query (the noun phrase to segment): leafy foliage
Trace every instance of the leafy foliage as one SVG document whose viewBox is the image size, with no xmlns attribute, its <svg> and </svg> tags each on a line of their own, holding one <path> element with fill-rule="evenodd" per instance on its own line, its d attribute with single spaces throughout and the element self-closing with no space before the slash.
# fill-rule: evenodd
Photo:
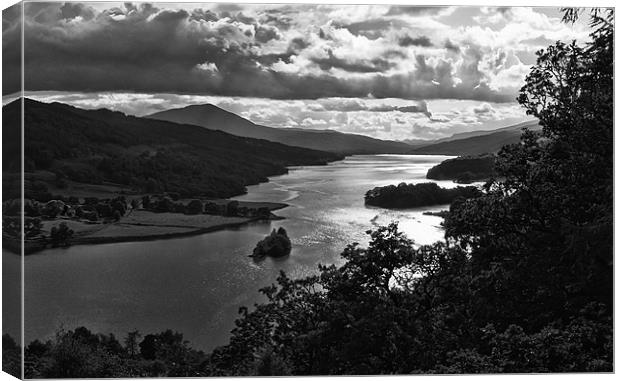
<svg viewBox="0 0 620 381">
<path fill-rule="evenodd" d="M 67 222 L 62 222 L 57 226 L 52 227 L 50 233 L 50 240 L 53 247 L 60 246 L 68 246 L 73 235 L 74 231 L 68 227 Z"/>
<path fill-rule="evenodd" d="M 468 198 L 479 197 L 480 191 L 475 187 L 471 186 L 448 189 L 439 187 L 436 183 L 428 182 L 430 183 L 411 184 L 401 183 L 397 186 L 393 185 L 378 187 L 368 191 L 365 196 L 365 203 L 368 205 L 390 208 L 410 208 L 433 205 L 448 204 L 460 197 Z"/>
<path fill-rule="evenodd" d="M 452 159 L 448 159 L 435 166 L 428 170 L 426 177 L 427 179 L 442 180 L 453 180 L 459 183 L 469 183 L 475 181 L 487 180 L 495 175 L 494 168 L 495 156 L 490 154 L 475 156 L 462 156 Z"/>
<path fill-rule="evenodd" d="M 282 257 L 291 253 L 291 242 L 286 231 L 282 226 L 277 230 L 273 229 L 270 235 L 259 241 L 253 252 L 252 256 L 258 258 L 262 258 L 266 256 L 277 257 Z"/>
<path fill-rule="evenodd" d="M 113 335 L 96 334 L 83 327 L 72 330 L 60 329 L 52 339 L 45 342 L 35 340 L 25 347 L 25 378 L 72 378 L 107 377 L 111 378 L 124 377 L 184 377 L 205 375 L 200 370 L 207 357 L 204 353 L 190 348 L 188 342 L 184 340 L 182 334 L 167 330 L 160 333 L 147 335 L 139 342 L 141 336 L 138 331 L 129 332 L 123 341 L 124 345 Z M 3 335 L 3 344 L 9 351 L 3 351 L 4 360 L 14 352 L 19 355 L 21 351 L 9 335 Z M 13 363 L 3 361 L 7 366 Z M 7 347 L 12 342 L 12 348 Z"/>
<path fill-rule="evenodd" d="M 2 371 L 3 371 L 17 378 L 21 378 L 21 366 L 22 362 L 21 355 L 21 348 L 15 341 L 12 337 L 7 334 L 2 334 Z"/>
</svg>

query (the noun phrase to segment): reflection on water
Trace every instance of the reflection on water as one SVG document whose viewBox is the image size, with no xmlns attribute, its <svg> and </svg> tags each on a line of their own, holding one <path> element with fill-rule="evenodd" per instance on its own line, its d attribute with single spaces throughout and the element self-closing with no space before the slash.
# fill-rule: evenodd
<svg viewBox="0 0 620 381">
<path fill-rule="evenodd" d="M 293 167 L 288 174 L 272 178 L 270 182 L 249 187 L 248 194 L 236 198 L 240 200 L 286 202 L 291 206 L 275 212 L 287 219 L 278 221 L 254 223 L 238 228 L 190 237 L 167 240 L 82 246 L 51 250 L 25 258 L 25 311 L 26 341 L 49 337 L 61 324 L 70 329 L 82 324 L 96 332 L 113 332 L 120 336 L 135 328 L 145 333 L 171 328 L 182 332 L 194 346 L 207 350 L 225 343 L 240 306 L 250 306 L 262 300 L 257 289 L 274 282 L 279 271 L 283 270 L 295 278 L 316 272 L 317 264 L 342 263 L 339 254 L 349 242 L 367 243 L 366 230 L 398 220 L 400 228 L 419 245 L 442 239 L 441 218 L 421 214 L 426 210 L 439 211 L 442 207 L 396 211 L 364 206 L 363 195 L 370 188 L 403 182 L 424 182 L 427 169 L 448 158 L 444 156 L 370 155 L 349 157 L 342 161 L 319 167 Z M 292 254 L 284 260 L 266 259 L 258 262 L 249 257 L 256 243 L 273 229 L 284 226 L 292 240 Z M 455 186 L 450 182 L 438 182 L 445 187 Z"/>
</svg>

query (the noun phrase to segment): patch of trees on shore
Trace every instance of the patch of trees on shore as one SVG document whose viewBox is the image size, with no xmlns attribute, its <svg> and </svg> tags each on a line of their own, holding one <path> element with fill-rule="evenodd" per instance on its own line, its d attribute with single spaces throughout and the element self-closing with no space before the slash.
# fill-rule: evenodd
<svg viewBox="0 0 620 381">
<path fill-rule="evenodd" d="M 495 166 L 495 155 L 489 154 L 474 156 L 462 156 L 455 158 L 446 160 L 428 170 L 426 178 L 436 180 L 452 180 L 458 183 L 465 184 L 477 181 L 486 181 L 495 175 L 494 164 Z"/>
<path fill-rule="evenodd" d="M 10 250 L 20 253 L 21 249 L 19 243 L 21 239 L 27 240 L 26 251 L 28 253 L 44 249 L 49 245 L 53 247 L 70 245 L 74 231 L 66 224 L 68 220 L 89 224 L 105 224 L 118 222 L 132 210 L 145 210 L 157 213 L 178 213 L 191 215 L 202 214 L 259 219 L 269 219 L 276 218 L 269 207 L 263 206 L 242 205 L 238 200 L 224 200 L 214 201 L 195 199 L 188 201 L 181 201 L 178 193 L 171 192 L 162 194 L 145 195 L 140 198 L 134 197 L 130 199 L 123 196 L 108 198 L 87 197 L 83 198 L 57 196 L 53 199 L 41 198 L 48 201 L 39 201 L 35 199 L 25 199 L 24 208 L 24 236 L 22 237 L 21 201 L 17 199 L 11 199 L 3 202 L 3 238 L 3 245 Z M 43 221 L 60 221 L 57 225 L 52 227 L 48 235 L 44 234 L 43 227 Z"/>
<path fill-rule="evenodd" d="M 129 332 L 121 341 L 112 334 L 96 334 L 83 327 L 79 327 L 73 330 L 58 330 L 54 337 L 46 341 L 34 340 L 24 348 L 24 366 L 25 378 L 105 378 L 132 377 L 189 377 L 204 376 L 204 363 L 209 358 L 204 352 L 192 349 L 181 333 L 168 330 L 158 333 L 142 335 L 139 331 Z M 21 349 L 10 335 L 4 334 L 2 338 L 3 344 L 3 370 L 19 378 Z"/>
<path fill-rule="evenodd" d="M 265 206 L 253 207 L 241 205 L 240 201 L 232 200 L 222 200 L 218 202 L 208 200 L 194 199 L 187 202 L 178 201 L 179 194 L 173 193 L 167 193 L 158 195 L 146 195 L 142 197 L 141 207 L 145 210 L 151 211 L 157 213 L 181 213 L 190 215 L 203 214 L 217 215 L 229 217 L 239 217 L 269 219 L 273 217 L 270 208 Z"/>
<path fill-rule="evenodd" d="M 464 198 L 472 198 L 479 197 L 482 193 L 475 186 L 459 187 L 449 189 L 440 187 L 435 183 L 430 183 L 409 184 L 401 183 L 397 186 L 393 185 L 375 188 L 366 192 L 365 197 L 365 204 L 379 207 L 399 209 L 434 205 L 449 204 L 459 197 Z"/>
<path fill-rule="evenodd" d="M 131 207 L 123 196 L 100 200 L 94 197 L 88 197 L 80 201 L 74 197 L 66 197 L 58 196 L 59 199 L 55 199 L 45 202 L 29 199 L 24 199 L 23 233 L 22 237 L 21 200 L 17 199 L 3 201 L 2 229 L 3 241 L 3 247 L 17 253 L 21 253 L 21 245 L 24 244 L 26 254 L 41 250 L 50 245 L 54 247 L 70 245 L 74 234 L 73 230 L 68 226 L 67 221 L 71 220 L 86 223 L 109 223 L 119 221 L 128 211 Z M 43 232 L 43 221 L 58 221 L 58 225 L 52 226 L 48 235 Z"/>
</svg>

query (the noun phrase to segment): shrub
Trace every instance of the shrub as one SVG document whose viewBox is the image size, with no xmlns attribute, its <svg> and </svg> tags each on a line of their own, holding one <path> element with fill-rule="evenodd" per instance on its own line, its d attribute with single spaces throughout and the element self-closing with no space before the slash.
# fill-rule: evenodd
<svg viewBox="0 0 620 381">
<path fill-rule="evenodd" d="M 73 235 L 73 230 L 69 228 L 65 222 L 62 222 L 57 226 L 52 227 L 50 234 L 50 240 L 53 247 L 62 246 L 68 246 Z"/>
<path fill-rule="evenodd" d="M 199 214 L 203 213 L 203 205 L 202 201 L 195 199 L 191 201 L 188 204 L 186 209 L 188 214 Z"/>
</svg>

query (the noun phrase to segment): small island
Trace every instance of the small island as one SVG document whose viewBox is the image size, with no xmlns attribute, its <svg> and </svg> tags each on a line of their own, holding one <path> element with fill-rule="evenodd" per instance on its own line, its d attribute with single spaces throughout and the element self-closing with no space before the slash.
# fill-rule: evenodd
<svg viewBox="0 0 620 381">
<path fill-rule="evenodd" d="M 495 175 L 494 167 L 495 161 L 495 156 L 491 154 L 484 154 L 477 156 L 462 156 L 455 158 L 446 160 L 428 170 L 426 178 L 436 180 L 452 180 L 458 183 L 467 184 L 476 181 L 485 181 Z"/>
<path fill-rule="evenodd" d="M 458 197 L 469 198 L 474 198 L 479 197 L 482 193 L 476 186 L 458 187 L 450 189 L 440 187 L 435 183 L 430 182 L 417 184 L 407 184 L 403 182 L 397 186 L 393 185 L 375 188 L 366 192 L 365 199 L 365 204 L 368 205 L 387 208 L 400 209 L 436 205 L 449 204 Z"/>
<path fill-rule="evenodd" d="M 289 255 L 291 251 L 291 242 L 286 231 L 282 226 L 278 229 L 273 229 L 270 235 L 266 237 L 258 243 L 251 256 L 255 258 L 264 258 L 265 256 L 276 257 L 283 257 Z"/>
</svg>

